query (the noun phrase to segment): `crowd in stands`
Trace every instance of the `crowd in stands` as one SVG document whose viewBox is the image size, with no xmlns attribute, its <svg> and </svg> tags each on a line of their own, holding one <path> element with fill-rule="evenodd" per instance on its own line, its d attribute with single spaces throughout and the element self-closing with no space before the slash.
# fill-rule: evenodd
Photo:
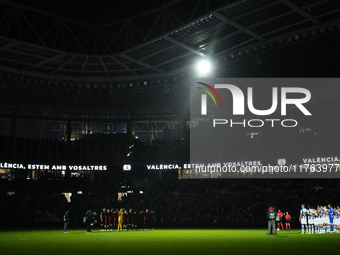
<svg viewBox="0 0 340 255">
<path fill-rule="evenodd" d="M 273 206 L 284 211 L 289 211 L 293 217 L 293 221 L 297 221 L 300 205 L 303 203 L 315 205 L 320 203 L 324 204 L 328 202 L 335 204 L 339 203 L 339 199 L 337 191 L 340 187 L 340 182 L 336 180 L 286 180 L 282 179 L 270 180 L 218 180 L 214 179 L 212 180 L 181 180 L 174 182 L 167 190 L 165 182 L 158 182 L 158 187 L 154 185 L 144 200 L 147 206 L 151 207 L 156 213 L 158 220 L 162 222 L 236 222 L 244 223 L 255 222 L 261 222 L 265 220 L 264 216 L 267 210 L 268 206 Z"/>
<path fill-rule="evenodd" d="M 287 117 L 281 116 L 270 116 L 274 119 L 296 119 L 299 125 L 295 128 L 284 128 L 278 121 L 273 128 L 269 122 L 260 128 L 229 128 L 225 127 L 226 125 L 219 127 L 225 131 L 224 137 L 221 137 L 221 132 L 204 132 L 207 130 L 212 130 L 206 127 L 212 123 L 204 124 L 194 128 L 191 132 L 201 134 L 201 139 L 191 141 L 191 148 L 205 148 L 209 146 L 209 150 L 204 150 L 204 153 L 200 153 L 199 156 L 202 162 L 212 162 L 208 160 L 215 158 L 220 159 L 224 161 L 214 161 L 217 162 L 251 160 L 259 160 L 263 161 L 281 158 L 290 159 L 297 159 L 328 156 L 340 156 L 340 148 L 338 145 L 340 142 L 340 135 L 338 123 L 336 120 L 337 112 L 340 106 L 339 98 L 331 98 L 306 106 L 312 112 L 312 116 L 305 116 L 297 109 L 291 109 Z M 240 122 L 244 119 L 266 119 L 266 118 L 242 116 L 237 118 L 233 117 L 234 121 Z M 224 146 L 222 151 L 221 146 L 211 146 L 220 144 Z"/>
<path fill-rule="evenodd" d="M 165 140 L 161 139 L 157 139 L 151 143 L 146 145 L 142 143 L 137 144 L 134 151 L 134 163 L 139 165 L 154 164 L 172 164 L 177 163 L 181 164 L 183 163 L 187 163 L 190 156 L 190 148 L 189 137 L 187 134 L 184 138 L 172 139 Z"/>
<path fill-rule="evenodd" d="M 13 224 L 24 223 L 34 223 L 50 221 L 58 221 L 63 213 L 63 209 L 67 207 L 67 201 L 64 195 L 60 194 L 46 194 L 48 193 L 32 194 L 14 193 L 10 194 L 4 193 L 0 193 L 0 219 L 4 226 L 9 223 Z"/>
<path fill-rule="evenodd" d="M 119 202 L 117 194 L 93 194 L 72 194 L 71 203 L 67 203 L 66 199 L 61 193 L 57 194 L 19 194 L 11 195 L 1 194 L 0 215 L 0 221 L 27 222 L 35 222 L 48 221 L 46 214 L 53 215 L 61 220 L 64 209 L 69 209 L 72 223 L 80 223 L 84 212 L 89 209 L 100 211 L 104 208 L 121 208 L 137 210 L 145 209 L 154 210 L 156 215 L 156 223 L 160 224 L 169 223 L 257 223 L 264 222 L 268 206 L 272 206 L 285 212 L 288 211 L 292 216 L 292 222 L 298 223 L 299 210 L 302 203 L 314 205 L 331 203 L 335 205 L 339 204 L 338 191 L 340 187 L 340 182 L 336 179 L 317 180 L 313 179 L 294 180 L 282 179 L 268 180 L 270 179 L 256 180 L 244 179 L 240 180 L 232 179 L 205 179 L 200 180 L 182 180 L 170 181 L 154 180 L 145 184 L 144 194 L 125 194 Z"/>
<path fill-rule="evenodd" d="M 118 164 L 126 157 L 126 152 L 130 141 L 104 141 L 82 140 L 77 140 L 71 141 L 69 145 L 65 140 L 35 139 L 20 137 L 12 138 L 14 137 L 8 136 L 0 135 L 0 141 L 1 161 L 4 162 L 32 163 L 49 164 L 97 164 L 111 165 Z"/>
<path fill-rule="evenodd" d="M 235 222 L 248 223 L 265 221 L 265 214 L 269 205 L 292 214 L 292 221 L 297 222 L 301 202 L 314 205 L 331 203 L 335 205 L 340 203 L 339 194 L 340 182 L 336 179 L 261 179 L 237 179 L 167 180 L 151 180 L 139 186 L 131 185 L 133 188 L 145 190 L 143 194 L 135 193 L 125 195 L 120 202 L 117 196 L 118 189 L 111 187 L 112 183 L 117 183 L 117 179 L 113 176 L 104 180 L 96 179 L 97 188 L 89 189 L 81 194 L 74 193 L 69 204 L 58 188 L 61 184 L 52 184 L 56 191 L 51 193 L 51 189 L 35 190 L 22 188 L 21 193 L 14 189 L 15 195 L 7 195 L 8 190 L 0 190 L 0 221 L 38 222 L 46 220 L 47 213 L 61 219 L 64 209 L 70 209 L 71 220 L 80 222 L 82 214 L 88 209 L 100 210 L 104 207 L 143 209 L 154 209 L 158 223 L 209 222 Z M 313 114 L 313 118 L 298 118 L 299 111 L 289 117 L 299 119 L 299 128 L 289 129 L 265 127 L 256 135 L 245 135 L 255 130 L 239 129 L 229 135 L 225 147 L 227 154 L 223 158 L 231 161 L 243 160 L 279 158 L 295 158 L 325 156 L 340 156 L 340 132 L 336 119 L 339 100 L 329 99 L 308 107 Z M 13 138 L 0 135 L 1 162 L 31 161 L 43 164 L 63 164 L 67 163 L 94 164 L 117 164 L 126 160 L 127 146 L 123 146 L 125 151 L 120 150 L 118 144 L 107 141 L 73 141 L 69 147 L 65 141 L 54 141 L 47 139 Z M 132 151 L 132 163 L 143 165 L 148 164 L 185 163 L 190 160 L 190 140 L 187 134 L 182 138 L 166 140 L 156 140 L 149 144 L 135 143 Z M 74 186 L 84 191 L 91 181 L 88 175 L 83 181 L 64 184 L 68 187 Z M 212 136 L 209 142 L 219 143 L 221 138 Z M 202 155 L 217 154 L 212 147 Z M 36 186 L 42 185 L 38 180 Z"/>
<path fill-rule="evenodd" d="M 190 135 L 189 131 L 177 139 L 157 139 L 151 142 L 141 142 L 137 140 L 116 141 L 108 139 L 92 140 L 74 140 L 68 146 L 66 141 L 53 141 L 49 139 L 33 139 L 20 137 L 14 138 L 0 135 L 1 162 L 36 162 L 50 164 L 94 164 L 116 165 L 126 161 L 133 164 L 143 165 L 148 164 L 189 163 L 190 155 L 190 146 L 196 146 L 205 147 L 205 141 L 211 144 L 224 144 L 222 154 L 218 147 L 209 146 L 209 150 L 202 154 L 202 160 L 218 157 L 225 161 L 260 160 L 283 158 L 303 158 L 329 156 L 337 156 L 340 151 L 340 134 L 336 120 L 337 110 L 340 106 L 340 101 L 338 97 L 330 98 L 308 105 L 308 110 L 312 113 L 312 117 L 303 116 L 299 109 L 289 109 L 289 119 L 295 119 L 299 122 L 297 128 L 283 128 L 277 121 L 275 128 L 271 127 L 270 123 L 261 128 L 241 128 L 227 129 L 225 137 L 205 132 L 204 139 L 190 141 Z M 193 133 L 200 129 L 205 130 L 206 126 L 202 124 L 191 129 Z M 282 119 L 282 116 L 271 116 L 271 118 Z M 246 121 L 251 117 L 245 116 Z"/>
</svg>

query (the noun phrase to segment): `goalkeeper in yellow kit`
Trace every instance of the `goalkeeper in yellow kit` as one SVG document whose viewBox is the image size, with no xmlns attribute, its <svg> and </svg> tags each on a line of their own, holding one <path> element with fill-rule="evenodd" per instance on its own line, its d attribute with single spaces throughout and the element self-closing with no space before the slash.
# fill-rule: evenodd
<svg viewBox="0 0 340 255">
<path fill-rule="evenodd" d="M 122 210 L 118 211 L 118 232 L 119 230 L 122 231 L 123 218 L 123 214 L 124 214 Z"/>
</svg>

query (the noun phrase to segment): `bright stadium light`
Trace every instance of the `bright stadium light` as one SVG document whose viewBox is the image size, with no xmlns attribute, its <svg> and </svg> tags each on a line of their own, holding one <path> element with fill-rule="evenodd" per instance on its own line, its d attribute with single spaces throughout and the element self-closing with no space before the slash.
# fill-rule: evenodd
<svg viewBox="0 0 340 255">
<path fill-rule="evenodd" d="M 123 171 L 130 171 L 131 169 L 131 165 L 130 164 L 126 164 L 124 165 L 123 166 Z"/>
<path fill-rule="evenodd" d="M 200 60 L 197 64 L 197 71 L 201 74 L 207 74 L 211 72 L 212 66 L 212 65 L 210 61 L 206 59 L 202 60 Z"/>
</svg>

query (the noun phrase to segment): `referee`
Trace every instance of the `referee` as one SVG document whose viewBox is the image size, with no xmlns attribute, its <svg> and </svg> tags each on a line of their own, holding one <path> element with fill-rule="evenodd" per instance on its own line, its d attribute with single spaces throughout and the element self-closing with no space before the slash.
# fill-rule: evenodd
<svg viewBox="0 0 340 255">
<path fill-rule="evenodd" d="M 267 212 L 268 228 L 268 235 L 274 234 L 272 235 L 277 235 L 276 233 L 276 229 L 275 222 L 276 214 L 273 210 L 273 207 L 270 207 L 268 212 Z"/>
</svg>

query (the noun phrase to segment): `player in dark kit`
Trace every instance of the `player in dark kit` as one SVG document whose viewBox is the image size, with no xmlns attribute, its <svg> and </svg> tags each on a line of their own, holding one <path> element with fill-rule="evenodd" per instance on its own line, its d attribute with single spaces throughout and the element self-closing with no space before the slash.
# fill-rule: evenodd
<svg viewBox="0 0 340 255">
<path fill-rule="evenodd" d="M 109 231 L 109 227 L 110 213 L 110 209 L 107 209 L 105 216 L 104 227 L 105 230 L 103 231 Z"/>
<path fill-rule="evenodd" d="M 154 225 L 156 218 L 155 219 L 155 214 L 153 210 L 150 211 L 149 219 L 149 223 L 150 229 L 154 230 Z"/>
<path fill-rule="evenodd" d="M 113 216 L 114 210 L 115 209 L 111 208 L 109 216 L 109 227 L 108 231 L 113 231 Z"/>
<path fill-rule="evenodd" d="M 105 224 L 106 212 L 106 208 L 103 208 L 103 210 L 100 215 L 100 231 L 104 231 Z"/>
<path fill-rule="evenodd" d="M 133 212 L 131 208 L 130 208 L 128 213 L 127 224 L 127 228 L 128 230 L 132 230 L 132 224 Z"/>
<path fill-rule="evenodd" d="M 113 216 L 113 228 L 115 232 L 117 230 L 118 222 L 118 209 L 116 209 L 115 211 L 114 209 Z"/>
<path fill-rule="evenodd" d="M 146 209 L 144 215 L 144 230 L 148 230 L 149 228 L 149 220 L 150 222 L 149 215 L 149 211 L 150 210 Z"/>
<path fill-rule="evenodd" d="M 123 230 L 127 230 L 128 218 L 128 214 L 127 210 L 124 210 L 123 219 Z"/>
<path fill-rule="evenodd" d="M 138 229 L 141 230 L 144 228 L 144 211 L 143 209 L 139 212 L 138 216 L 138 220 L 137 225 L 138 223 Z"/>
<path fill-rule="evenodd" d="M 131 228 L 137 230 L 138 224 L 137 226 L 138 216 L 136 211 L 134 211 L 132 215 L 131 222 Z"/>
</svg>

